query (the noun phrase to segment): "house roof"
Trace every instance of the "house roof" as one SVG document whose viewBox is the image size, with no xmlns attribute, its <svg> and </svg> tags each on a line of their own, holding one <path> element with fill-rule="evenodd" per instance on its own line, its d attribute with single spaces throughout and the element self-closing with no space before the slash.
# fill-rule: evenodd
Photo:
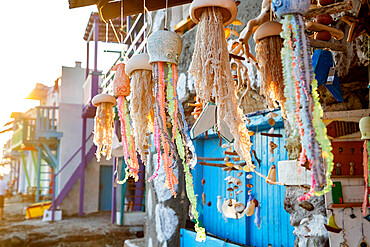
<svg viewBox="0 0 370 247">
<path fill-rule="evenodd" d="M 108 25 L 100 19 L 99 20 L 99 41 L 107 42 L 112 43 L 119 43 L 117 39 L 115 34 L 116 33 L 120 39 L 120 35 L 121 21 L 118 17 L 118 19 L 113 19 L 111 20 L 114 27 L 115 28 L 115 32 L 114 32 L 112 28 L 112 26 L 109 21 Z M 86 41 L 91 40 L 93 40 L 93 34 L 90 38 L 90 33 L 93 32 L 95 18 L 99 18 L 99 14 L 92 12 L 90 16 L 84 35 L 83 39 Z M 126 21 L 124 18 L 124 22 L 123 25 L 125 25 Z M 108 29 L 108 34 L 107 31 L 107 27 Z M 107 33 L 108 35 L 108 40 L 107 37 Z"/>
<path fill-rule="evenodd" d="M 49 87 L 46 86 L 40 83 L 36 83 L 36 85 L 35 87 L 27 97 L 26 99 L 37 100 L 41 100 L 47 97 L 47 92 L 48 94 Z"/>
<path fill-rule="evenodd" d="M 108 4 L 102 4 L 103 0 L 69 0 L 69 8 L 76 8 L 81 7 L 88 6 L 100 3 L 101 7 L 99 10 L 101 17 L 106 20 L 113 19 L 120 17 L 121 13 L 121 1 L 113 0 L 109 0 Z M 135 0 L 125 1 L 123 0 L 123 8 L 124 16 L 128 16 L 138 14 L 144 12 L 144 1 L 146 5 L 146 8 L 150 11 L 154 11 L 160 9 L 164 9 L 166 6 L 166 1 L 162 0 Z M 168 0 L 168 7 L 173 7 L 193 2 L 190 0 Z"/>
</svg>

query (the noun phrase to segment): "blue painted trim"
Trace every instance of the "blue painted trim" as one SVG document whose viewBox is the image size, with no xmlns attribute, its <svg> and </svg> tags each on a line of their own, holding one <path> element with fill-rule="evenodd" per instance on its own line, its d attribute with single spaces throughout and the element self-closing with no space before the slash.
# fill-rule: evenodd
<svg viewBox="0 0 370 247">
<path fill-rule="evenodd" d="M 273 127 L 276 129 L 279 128 L 283 128 L 284 126 L 283 118 L 282 118 L 280 109 L 276 110 L 269 110 L 259 111 L 245 115 L 252 121 L 247 126 L 248 129 L 253 131 L 262 130 L 267 130 Z M 271 126 L 268 122 L 268 119 L 267 114 L 271 112 L 275 113 L 279 115 L 273 119 L 276 121 L 274 126 Z M 218 138 L 218 134 L 211 129 L 209 130 L 208 131 L 208 138 Z M 195 140 L 206 139 L 205 134 L 202 134 L 195 138 Z"/>
<path fill-rule="evenodd" d="M 223 240 L 207 235 L 206 241 L 204 242 L 198 242 L 195 240 L 196 236 L 196 233 L 192 231 L 184 229 L 180 229 L 180 247 L 239 247 L 244 245 L 239 245 L 227 242 Z"/>
</svg>

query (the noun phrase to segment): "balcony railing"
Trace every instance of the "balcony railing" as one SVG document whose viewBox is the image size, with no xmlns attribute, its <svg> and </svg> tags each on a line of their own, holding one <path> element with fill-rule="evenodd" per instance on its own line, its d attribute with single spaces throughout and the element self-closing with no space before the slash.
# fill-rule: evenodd
<svg viewBox="0 0 370 247">
<path fill-rule="evenodd" d="M 53 138 L 60 138 L 62 134 L 61 132 L 57 132 L 58 107 L 51 107 L 39 106 L 41 107 L 36 107 L 37 118 L 36 122 L 35 135 L 36 139 L 43 138 L 48 138 L 46 139 Z"/>
<path fill-rule="evenodd" d="M 18 120 L 17 120 L 15 124 L 17 126 L 14 132 L 11 142 L 11 149 L 17 149 L 29 147 L 32 147 L 34 143 L 35 133 L 35 129 L 36 119 L 32 118 L 23 118 Z"/>
</svg>

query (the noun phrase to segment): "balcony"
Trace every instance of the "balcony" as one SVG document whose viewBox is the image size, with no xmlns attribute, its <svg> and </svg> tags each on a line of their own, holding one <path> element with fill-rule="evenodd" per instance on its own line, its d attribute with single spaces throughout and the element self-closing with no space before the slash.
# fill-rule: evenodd
<svg viewBox="0 0 370 247">
<path fill-rule="evenodd" d="M 13 151 L 24 150 L 35 150 L 36 142 L 40 140 L 59 140 L 63 134 L 61 132 L 57 132 L 57 107 L 48 107 L 40 106 L 32 110 L 27 116 L 25 115 L 19 117 L 15 119 L 14 124 L 14 131 L 13 136 L 9 143 L 9 150 L 15 150 Z M 36 118 L 29 116 L 35 116 L 36 114 Z"/>
<path fill-rule="evenodd" d="M 59 140 L 62 136 L 62 133 L 57 131 L 57 123 L 58 111 L 58 107 L 47 107 L 44 106 L 40 107 L 35 107 L 37 119 L 36 117 L 35 134 L 35 139 L 37 140 L 41 140 L 48 139 L 46 140 L 55 139 Z"/>
<path fill-rule="evenodd" d="M 12 138 L 10 147 L 11 149 L 16 151 L 21 150 L 32 150 L 34 149 L 35 139 L 35 131 L 36 119 L 32 118 L 23 118 L 15 120 L 15 122 L 14 133 Z"/>
</svg>

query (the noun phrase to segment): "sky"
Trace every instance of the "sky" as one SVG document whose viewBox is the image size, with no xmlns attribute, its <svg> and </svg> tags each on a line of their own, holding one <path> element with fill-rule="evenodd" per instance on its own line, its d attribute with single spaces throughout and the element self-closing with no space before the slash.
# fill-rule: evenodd
<svg viewBox="0 0 370 247">
<path fill-rule="evenodd" d="M 96 5 L 92 6 L 73 9 L 69 9 L 68 0 L 19 0 L 15 1 L 2 1 L 1 5 L 0 26 L 1 33 L 0 37 L 0 131 L 6 122 L 10 121 L 10 113 L 17 111 L 24 112 L 40 103 L 35 100 L 24 100 L 38 82 L 49 86 L 53 85 L 55 80 L 61 76 L 61 66 L 75 67 L 75 61 L 82 61 L 82 67 L 86 67 L 86 43 L 83 39 L 84 34 L 91 12 L 97 12 Z M 121 45 L 110 45 L 102 43 L 99 48 L 98 69 L 107 70 L 117 57 L 116 53 L 103 53 L 103 49 L 119 50 Z M 0 135 L 0 158 L 2 154 L 2 149 L 5 139 L 9 138 L 8 135 Z"/>
</svg>

